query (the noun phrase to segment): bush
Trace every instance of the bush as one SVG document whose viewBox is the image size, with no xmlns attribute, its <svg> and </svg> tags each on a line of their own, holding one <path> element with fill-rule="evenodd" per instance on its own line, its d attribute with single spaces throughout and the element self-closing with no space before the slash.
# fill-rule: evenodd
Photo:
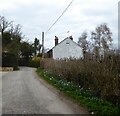
<svg viewBox="0 0 120 116">
<path fill-rule="evenodd" d="M 81 86 L 77 86 L 71 82 L 69 82 L 56 78 L 52 75 L 48 74 L 49 73 L 43 70 L 45 69 L 38 68 L 37 71 L 38 75 L 58 89 L 66 95 L 70 97 L 76 102 L 82 106 L 86 107 L 90 113 L 98 115 L 118 115 L 119 113 L 119 108 L 114 105 L 111 103 L 105 101 L 101 99 L 99 99 L 93 95 L 92 95 L 90 91 L 88 89 L 87 91 L 81 88 L 79 87 Z"/>
<path fill-rule="evenodd" d="M 120 55 L 115 54 L 106 57 L 102 60 L 101 61 L 91 60 L 85 60 L 85 61 L 81 59 L 78 60 L 74 59 L 55 60 L 51 59 L 45 59 L 41 60 L 40 65 L 41 67 L 45 69 L 48 73 L 53 75 L 59 79 L 66 80 L 80 86 L 82 88 L 86 90 L 90 90 L 93 95 L 97 97 L 99 97 L 105 100 L 107 100 L 117 105 L 120 105 L 120 67 L 119 69 L 120 63 Z"/>
<path fill-rule="evenodd" d="M 18 61 L 19 66 L 27 66 L 26 62 L 24 58 L 19 58 Z"/>
<path fill-rule="evenodd" d="M 31 67 L 35 67 L 36 68 L 40 67 L 40 59 L 42 58 L 38 57 L 33 57 L 33 58 L 29 60 L 29 66 Z"/>
<path fill-rule="evenodd" d="M 8 53 L 3 52 L 2 55 L 2 67 L 13 67 L 15 71 L 16 70 L 18 69 L 18 62 L 16 56 L 12 53 L 10 53 L 6 52 Z"/>
</svg>

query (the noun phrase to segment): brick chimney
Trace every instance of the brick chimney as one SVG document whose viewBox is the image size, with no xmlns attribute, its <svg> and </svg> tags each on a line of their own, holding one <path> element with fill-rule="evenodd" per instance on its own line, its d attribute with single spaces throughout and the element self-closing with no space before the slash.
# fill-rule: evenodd
<svg viewBox="0 0 120 116">
<path fill-rule="evenodd" d="M 55 46 L 58 45 L 58 38 L 59 37 L 55 36 Z"/>
<path fill-rule="evenodd" d="M 73 37 L 71 36 L 69 36 L 69 39 L 73 40 Z"/>
</svg>

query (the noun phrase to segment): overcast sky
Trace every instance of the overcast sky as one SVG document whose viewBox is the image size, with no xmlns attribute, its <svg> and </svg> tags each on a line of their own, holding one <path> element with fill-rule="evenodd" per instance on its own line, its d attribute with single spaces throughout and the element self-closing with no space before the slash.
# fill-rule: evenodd
<svg viewBox="0 0 120 116">
<path fill-rule="evenodd" d="M 107 23 L 111 30 L 113 34 L 113 39 L 117 46 L 118 38 L 118 1 L 120 0 L 74 0 L 70 7 L 68 9 L 60 19 L 51 29 L 45 36 L 45 46 L 46 48 L 50 48 L 54 46 L 54 35 L 58 36 L 59 40 L 60 41 L 67 37 L 68 35 L 67 31 L 70 31 L 69 35 L 72 35 L 75 41 L 77 42 L 79 37 L 83 31 L 87 31 L 90 35 L 91 31 L 94 31 L 97 26 L 103 23 Z M 46 32 L 49 28 L 60 15 L 72 0 L 0 0 L 0 14 L 10 21 L 14 21 L 16 25 L 17 24 L 20 24 L 22 27 L 22 31 L 25 36 L 25 40 L 33 41 L 36 36 L 39 39 L 41 39 L 41 33 L 42 31 Z"/>
</svg>

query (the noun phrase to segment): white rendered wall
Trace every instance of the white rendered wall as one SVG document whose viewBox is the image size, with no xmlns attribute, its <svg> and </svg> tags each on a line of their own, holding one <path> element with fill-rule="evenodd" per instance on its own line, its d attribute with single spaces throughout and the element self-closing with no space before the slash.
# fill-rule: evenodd
<svg viewBox="0 0 120 116">
<path fill-rule="evenodd" d="M 61 59 L 73 57 L 71 58 L 78 58 L 76 59 L 83 57 L 82 48 L 80 47 L 74 42 L 68 38 L 69 39 L 66 39 L 59 44 L 53 48 L 53 59 Z"/>
</svg>

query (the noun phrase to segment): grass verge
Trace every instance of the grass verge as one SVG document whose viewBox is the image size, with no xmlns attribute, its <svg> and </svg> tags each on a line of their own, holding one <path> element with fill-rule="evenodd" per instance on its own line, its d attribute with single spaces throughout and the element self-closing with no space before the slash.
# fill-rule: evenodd
<svg viewBox="0 0 120 116">
<path fill-rule="evenodd" d="M 58 89 L 66 95 L 73 99 L 76 102 L 84 107 L 86 107 L 90 113 L 94 114 L 107 115 L 105 114 L 110 115 L 119 115 L 120 112 L 118 107 L 114 105 L 113 104 L 98 98 L 94 97 L 90 92 L 91 91 L 85 90 L 84 90 L 78 86 L 77 86 L 70 82 L 68 82 L 64 80 L 60 80 L 47 73 L 47 72 L 40 68 L 38 68 L 36 72 L 40 76 L 50 84 L 52 85 Z"/>
</svg>

